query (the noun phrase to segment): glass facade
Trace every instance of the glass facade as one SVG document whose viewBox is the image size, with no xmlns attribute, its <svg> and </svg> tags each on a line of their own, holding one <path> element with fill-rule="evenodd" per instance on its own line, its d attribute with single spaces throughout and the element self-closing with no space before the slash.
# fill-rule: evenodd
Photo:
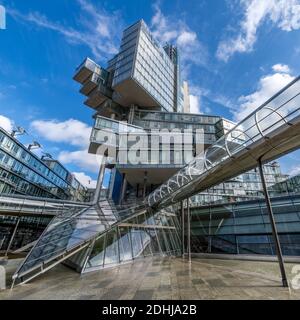
<svg viewBox="0 0 300 320">
<path fill-rule="evenodd" d="M 170 112 L 177 111 L 177 84 L 180 80 L 176 78 L 178 73 L 174 70 L 180 67 L 175 65 L 167 53 L 154 39 L 145 23 L 141 20 L 124 31 L 119 53 L 109 64 L 110 68 L 114 68 L 114 74 L 112 84 L 113 88 L 127 79 L 133 79 L 165 110 Z"/>
<path fill-rule="evenodd" d="M 74 267 L 82 273 L 115 265 L 147 256 L 156 254 L 175 255 L 179 254 L 181 249 L 180 242 L 178 221 L 173 209 L 168 209 L 157 212 L 149 213 L 142 208 L 117 209 L 112 202 L 104 200 L 95 205 L 85 209 L 69 210 L 57 216 L 51 221 L 34 247 L 14 275 L 14 279 L 25 279 L 39 274 L 46 268 L 56 264 L 59 259 L 65 260 L 68 265 Z"/>
<path fill-rule="evenodd" d="M 125 80 L 130 78 L 132 75 L 132 73 L 137 45 L 140 27 L 140 23 L 138 23 L 124 31 L 120 48 L 119 52 L 115 58 L 114 57 L 113 63 L 109 63 L 109 65 L 113 69 L 114 77 L 113 75 L 112 87 L 114 87 Z"/>
<path fill-rule="evenodd" d="M 39 238 L 46 227 L 49 223 L 53 217 L 47 216 L 43 217 L 39 216 L 35 217 L 31 216 L 24 216 L 20 217 L 12 216 L 6 216 L 0 215 L 0 252 L 4 252 L 8 248 L 11 238 L 12 242 L 10 245 L 10 252 L 21 248 L 35 241 Z M 16 233 L 12 239 L 12 236 L 16 226 L 17 225 Z"/>
<path fill-rule="evenodd" d="M 87 272 L 131 261 L 137 259 L 153 255 L 179 255 L 181 248 L 178 221 L 176 215 L 164 212 L 159 213 L 154 216 L 146 212 L 143 212 L 135 217 L 127 219 L 113 229 L 97 238 L 95 241 L 87 262 L 82 272 Z"/>
<path fill-rule="evenodd" d="M 211 180 L 208 185 L 213 185 L 235 176 L 242 172 L 249 170 L 257 166 L 259 157 L 263 154 L 265 163 L 266 162 L 294 149 L 298 146 L 297 142 L 295 138 L 290 138 L 288 144 L 284 134 L 289 137 L 295 126 L 289 131 L 286 125 L 288 123 L 292 126 L 298 119 L 300 111 L 298 106 L 300 101 L 300 78 L 297 78 L 288 85 L 264 104 L 243 120 L 200 154 L 186 166 L 164 183 L 147 197 L 148 204 L 152 207 L 158 205 L 166 206 L 181 200 L 188 195 L 191 196 L 205 189 L 205 179 L 209 176 L 208 172 L 213 173 L 214 184 Z M 225 170 L 228 174 L 223 174 Z M 273 137 L 277 135 L 276 139 Z"/>
<path fill-rule="evenodd" d="M 291 195 L 300 193 L 300 175 L 296 175 L 296 176 L 289 177 L 273 185 L 269 188 L 269 193 L 270 191 L 271 196 L 275 196 L 279 194 Z"/>
<path fill-rule="evenodd" d="M 191 197 L 192 205 L 195 206 L 201 205 L 221 203 L 243 201 L 261 198 L 263 197 L 262 186 L 259 173 L 257 168 L 256 168 L 235 178 L 220 184 L 196 195 Z M 277 195 L 287 176 L 282 174 L 280 166 L 278 162 L 273 162 L 268 164 L 264 165 L 264 169 L 265 179 L 271 195 Z M 277 193 L 274 192 L 278 189 Z"/>
<path fill-rule="evenodd" d="M 177 109 L 174 110 L 174 99 L 177 89 L 175 81 L 175 71 L 174 73 L 175 66 L 168 55 L 166 53 L 154 40 L 150 33 L 147 29 L 146 25 L 142 23 L 142 26 L 140 34 L 136 56 L 136 59 L 133 74 L 133 78 L 157 100 L 162 107 L 169 112 L 176 111 Z"/>
<path fill-rule="evenodd" d="M 243 254 L 256 254 L 275 255 L 275 250 L 269 218 L 264 198 L 259 200 L 247 201 L 239 203 L 225 203 L 221 205 L 216 205 L 204 206 L 191 209 L 191 242 L 192 252 Z M 299 214 L 300 204 L 300 196 L 294 196 L 288 197 L 276 197 L 272 198 L 272 206 L 283 253 L 285 255 L 300 256 L 300 218 Z"/>
<path fill-rule="evenodd" d="M 40 159 L 17 140 L 9 135 L 7 132 L 0 128 L 0 193 L 5 194 L 13 193 L 39 197 L 84 201 L 86 190 L 65 168 L 56 161 L 52 161 L 44 162 Z"/>
<path fill-rule="evenodd" d="M 299 79 L 297 79 L 237 125 L 220 117 L 172 112 L 178 110 L 178 82 L 180 78 L 177 49 L 170 46 L 163 49 L 156 43 L 144 22 L 140 21 L 124 30 L 120 51 L 108 64 L 107 82 L 113 89 L 122 88 L 133 102 L 137 92 L 145 103 L 130 102 L 124 106 L 115 96 L 123 94 L 116 90 L 103 102 L 103 94 L 94 89 L 91 95 L 87 92 L 96 67 L 88 60 L 79 68 L 74 78 L 83 85 L 82 92 L 91 99 L 90 104 L 97 112 L 91 138 L 90 151 L 95 153 L 96 148 L 106 142 L 101 133 L 125 134 L 132 133 L 148 135 L 151 129 L 166 129 L 171 136 L 173 129 L 190 130 L 192 150 L 196 149 L 194 135 L 197 130 L 203 131 L 202 151 L 186 166 L 181 166 L 178 172 L 174 160 L 180 157 L 174 140 L 170 151 L 155 146 L 139 137 L 139 150 L 131 149 L 135 141 L 128 148 L 117 150 L 116 163 L 109 165 L 112 170 L 108 198 L 76 210 L 66 210 L 52 220 L 15 274 L 14 279 L 25 281 L 40 274 L 62 261 L 82 273 L 114 266 L 147 256 L 160 255 L 182 255 L 181 229 L 178 219 L 180 201 L 195 195 L 191 202 L 192 252 L 203 252 L 274 254 L 271 232 L 265 201 L 262 197 L 259 175 L 255 169 L 261 150 L 270 152 L 264 161 L 273 160 L 277 156 L 295 148 L 297 144 L 292 135 L 284 136 L 293 130 L 282 131 L 293 125 L 299 116 Z M 300 255 L 300 221 L 299 217 L 300 197 L 295 194 L 285 197 L 274 197 L 272 202 L 284 255 Z M 273 192 L 284 189 L 288 190 L 294 181 L 286 182 L 284 188 L 279 165 L 274 162 L 264 166 L 268 187 Z M 45 173 L 42 177 L 60 189 L 59 180 L 66 182 L 64 169 L 54 164 L 52 168 L 43 163 L 54 176 L 50 179 Z M 144 165 L 144 158 L 140 155 L 140 163 L 122 165 L 119 160 L 121 150 L 134 160 L 143 150 L 148 163 Z M 153 149 L 156 163 L 151 169 Z M 170 157 L 169 168 L 162 163 Z M 273 146 L 279 143 L 280 152 Z M 137 198 L 143 200 L 138 206 Z M 278 139 L 270 141 L 275 135 Z M 149 102 L 158 102 L 152 106 Z M 221 204 L 212 203 L 221 200 Z"/>
</svg>

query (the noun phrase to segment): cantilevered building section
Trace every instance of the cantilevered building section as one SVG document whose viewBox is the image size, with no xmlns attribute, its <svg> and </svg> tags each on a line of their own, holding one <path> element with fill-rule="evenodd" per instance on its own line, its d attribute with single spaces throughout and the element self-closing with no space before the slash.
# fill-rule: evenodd
<svg viewBox="0 0 300 320">
<path fill-rule="evenodd" d="M 177 107 L 174 102 L 174 98 L 176 95 L 177 86 L 176 71 L 177 65 L 167 53 L 154 39 L 143 20 L 124 30 L 120 50 L 115 59 L 114 72 L 112 87 L 118 94 L 117 98 L 119 103 L 125 106 L 129 106 L 133 104 L 148 107 L 156 107 L 161 110 L 172 111 L 177 111 Z"/>
<path fill-rule="evenodd" d="M 170 47 L 162 48 L 154 39 L 144 21 L 141 20 L 124 30 L 119 53 L 109 61 L 107 69 L 102 68 L 92 61 L 88 59 L 79 67 L 74 79 L 82 84 L 83 88 L 79 91 L 90 98 L 84 103 L 93 108 L 96 108 L 109 97 L 124 107 L 129 107 L 132 105 L 137 105 L 152 109 L 163 110 L 171 112 L 181 109 L 182 102 L 179 101 L 180 91 L 179 66 L 177 58 L 174 57 L 174 52 L 177 52 L 177 48 L 173 47 L 171 52 Z"/>
<path fill-rule="evenodd" d="M 80 92 L 86 96 L 85 104 L 96 110 L 94 127 L 91 134 L 89 152 L 96 154 L 115 150 L 115 155 L 107 161 L 106 166 L 111 172 L 108 196 L 117 203 L 129 203 L 140 201 L 157 187 L 163 183 L 174 174 L 195 156 L 213 144 L 231 129 L 235 124 L 221 117 L 213 115 L 191 114 L 188 83 L 181 80 L 180 69 L 180 53 L 177 47 L 167 43 L 162 47 L 154 38 L 143 20 L 141 20 L 124 30 L 119 53 L 109 61 L 107 67 L 103 68 L 88 58 L 77 68 L 74 79 L 82 85 Z M 183 142 L 170 143 L 169 151 L 163 148 L 161 136 L 156 137 L 157 145 L 153 135 L 153 140 L 140 144 L 140 152 L 137 152 L 133 142 L 124 149 L 120 149 L 118 143 L 126 133 L 136 133 L 140 136 L 148 135 L 151 130 L 165 131 L 165 138 L 174 139 L 173 129 L 180 133 L 190 137 L 190 143 L 183 146 Z M 236 198 L 247 189 L 247 195 L 253 191 L 257 194 L 256 189 L 252 190 L 248 180 L 244 183 L 244 177 L 240 177 L 234 180 L 241 191 L 236 191 L 232 198 Z M 138 163 L 125 163 L 119 160 L 125 155 L 129 159 L 138 158 Z M 225 195 L 227 185 L 223 185 L 221 194 Z M 256 181 L 259 173 L 249 175 Z M 106 132 L 109 137 L 111 131 L 115 135 L 113 139 L 106 137 Z M 281 181 L 279 176 L 274 183 Z M 107 148 L 101 149 L 104 144 Z"/>
<path fill-rule="evenodd" d="M 264 176 L 265 188 L 275 185 L 272 190 L 282 189 L 281 183 L 287 177 L 282 175 L 279 164 L 274 161 L 277 157 L 300 147 L 299 95 L 299 77 L 241 122 L 237 124 L 216 115 L 191 114 L 189 108 L 189 95 L 187 83 L 182 85 L 180 74 L 180 62 L 178 49 L 170 44 L 161 47 L 152 36 L 144 21 L 141 20 L 124 30 L 119 53 L 109 61 L 105 68 L 88 58 L 76 69 L 74 79 L 81 84 L 80 92 L 86 96 L 84 103 L 95 111 L 93 127 L 90 138 L 89 152 L 103 156 L 95 196 L 88 206 L 79 210 L 67 210 L 57 216 L 47 228 L 14 276 L 17 282 L 28 281 L 63 261 L 82 273 L 127 262 L 137 258 L 160 254 L 176 255 L 188 252 L 191 257 L 190 225 L 201 238 L 193 237 L 193 246 L 202 246 L 194 252 L 203 252 L 202 247 L 213 244 L 217 250 L 220 234 L 223 246 L 226 234 L 235 237 L 235 213 L 233 225 L 228 226 L 228 209 L 214 220 L 216 211 L 193 209 L 196 216 L 186 222 L 184 205 L 186 205 L 186 216 L 190 219 L 189 206 L 210 205 L 214 202 L 260 201 L 263 196 L 260 179 Z M 102 183 L 105 170 L 110 172 L 109 186 L 105 198 L 100 199 Z M 265 175 L 257 170 L 258 159 L 273 162 L 264 166 Z M 244 221 L 239 230 L 244 236 L 250 228 Z M 265 214 L 258 206 L 253 216 L 255 220 Z M 289 226 L 285 233 L 300 233 L 299 225 L 294 229 Z M 170 139 L 169 148 L 165 150 L 163 139 Z M 277 210 L 286 215 L 279 201 Z M 131 135 L 125 146 L 119 142 Z M 265 222 L 265 218 L 259 224 L 265 228 Z M 270 234 L 270 224 L 268 224 L 266 234 Z M 245 213 L 247 223 L 253 224 Z M 203 220 L 203 230 L 198 232 Z M 176 139 L 183 136 L 186 141 Z M 135 161 L 122 161 L 128 158 Z M 180 232 L 186 228 L 188 233 Z"/>
<path fill-rule="evenodd" d="M 130 205 L 127 209 L 115 205 L 113 201 L 99 199 L 88 207 L 75 212 L 66 211 L 55 217 L 16 272 L 13 277 L 16 283 L 29 281 L 63 261 L 81 273 L 125 263 L 134 259 L 151 255 L 178 255 L 182 253 L 200 252 L 255 253 L 274 252 L 272 243 L 266 245 L 276 238 L 270 237 L 273 221 L 269 219 L 265 209 L 266 203 L 259 200 L 239 204 L 193 209 L 193 217 L 189 212 L 189 197 L 206 188 L 210 188 L 227 179 L 255 167 L 255 161 L 263 156 L 263 161 L 267 161 L 300 147 L 299 88 L 300 78 L 298 78 L 230 130 L 187 165 L 148 196 L 142 205 Z M 275 199 L 274 210 L 280 226 L 279 231 L 285 242 L 284 250 L 285 254 L 299 254 L 297 240 L 300 233 L 300 223 L 296 212 L 299 205 L 299 197 Z M 188 218 L 187 222 L 181 225 L 184 231 L 180 239 L 179 213 Z M 280 170 L 276 162 L 267 167 L 272 169 L 269 174 L 280 175 Z M 187 199 L 186 216 L 182 201 Z M 122 183 L 122 194 L 126 189 L 127 184 Z"/>
</svg>

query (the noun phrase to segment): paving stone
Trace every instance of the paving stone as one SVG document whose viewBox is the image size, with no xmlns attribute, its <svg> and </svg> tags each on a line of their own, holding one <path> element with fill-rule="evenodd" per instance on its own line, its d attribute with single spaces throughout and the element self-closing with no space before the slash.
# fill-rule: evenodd
<svg viewBox="0 0 300 320">
<path fill-rule="evenodd" d="M 62 265 L 57 266 L 48 272 L 35 279 L 27 284 L 15 287 L 12 291 L 8 290 L 0 291 L 0 300 L 13 299 L 50 299 L 79 300 L 134 299 L 257 299 L 300 299 L 300 290 L 290 290 L 282 287 L 277 263 L 269 262 L 234 261 L 205 259 L 193 259 L 191 264 L 181 258 L 169 258 L 149 257 L 142 260 L 138 260 L 131 263 L 112 268 L 89 273 L 82 276 Z M 293 265 L 287 263 L 286 268 L 289 281 L 294 276 L 291 272 Z"/>
<path fill-rule="evenodd" d="M 133 298 L 135 300 L 151 300 L 154 292 L 154 290 L 138 290 L 135 294 Z"/>
</svg>

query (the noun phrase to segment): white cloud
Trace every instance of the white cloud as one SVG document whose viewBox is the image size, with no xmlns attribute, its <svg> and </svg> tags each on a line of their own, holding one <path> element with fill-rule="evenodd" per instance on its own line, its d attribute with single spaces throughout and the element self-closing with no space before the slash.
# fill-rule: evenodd
<svg viewBox="0 0 300 320">
<path fill-rule="evenodd" d="M 98 173 L 101 162 L 101 158 L 99 161 L 99 157 L 93 154 L 89 154 L 87 149 L 82 149 L 84 150 L 68 151 L 64 151 L 60 152 L 58 156 L 58 160 L 64 164 L 73 164 L 84 170 L 96 173 Z"/>
<path fill-rule="evenodd" d="M 239 121 L 243 119 L 252 112 L 269 99 L 276 93 L 293 80 L 294 78 L 291 74 L 277 72 L 272 74 L 261 77 L 258 84 L 257 90 L 253 93 L 246 96 L 241 96 L 239 99 L 239 104 L 240 102 L 239 108 L 234 111 L 234 120 Z"/>
<path fill-rule="evenodd" d="M 85 147 L 88 145 L 91 132 L 92 128 L 86 124 L 78 120 L 74 119 L 70 119 L 65 121 L 60 122 L 56 120 L 36 120 L 31 123 L 31 127 L 41 136 L 45 138 L 50 141 L 56 142 L 60 142 L 69 143 L 72 145 Z"/>
<path fill-rule="evenodd" d="M 193 42 L 197 41 L 197 34 L 195 32 L 191 32 L 189 31 L 183 30 L 179 35 L 177 39 L 177 44 L 180 46 L 189 45 L 191 43 L 195 43 Z"/>
<path fill-rule="evenodd" d="M 13 129 L 13 125 L 14 125 L 12 120 L 2 115 L 0 115 L 0 127 L 2 127 L 2 128 L 10 133 L 11 133 Z"/>
<path fill-rule="evenodd" d="M 102 158 L 101 156 L 97 156 L 93 154 L 89 154 L 88 151 L 89 140 L 92 128 L 83 122 L 75 119 L 68 119 L 68 120 L 60 122 L 56 120 L 36 120 L 31 123 L 31 128 L 35 130 L 38 134 L 40 136 L 52 142 L 68 144 L 79 148 L 76 150 L 63 150 L 58 155 L 58 160 L 65 164 L 71 164 L 75 165 L 82 170 L 85 170 L 91 172 L 98 173 Z"/>
<path fill-rule="evenodd" d="M 109 14 L 100 7 L 96 7 L 86 0 L 76 0 L 80 7 L 79 16 L 76 18 L 81 27 L 76 28 L 70 27 L 58 22 L 51 21 L 44 15 L 38 12 L 29 12 L 28 14 L 24 14 L 14 9 L 8 9 L 7 12 L 18 20 L 31 23 L 39 27 L 51 30 L 61 34 L 66 38 L 69 43 L 85 45 L 90 48 L 94 56 L 98 59 L 117 53 L 118 49 L 120 33 L 122 29 L 122 22 L 119 13 L 115 12 Z"/>
<path fill-rule="evenodd" d="M 242 53 L 251 51 L 257 39 L 257 31 L 265 21 L 269 21 L 282 30 L 287 31 L 295 30 L 300 28 L 300 0 L 239 0 L 244 10 L 244 18 L 240 23 L 238 28 L 239 32 L 236 37 L 225 40 L 220 43 L 217 52 L 217 56 L 220 60 L 227 61 L 231 56 L 237 52 Z"/>
<path fill-rule="evenodd" d="M 188 68 L 188 64 L 203 65 L 207 65 L 207 50 L 204 45 L 200 41 L 196 33 L 190 29 L 190 27 L 182 20 L 177 18 L 165 16 L 159 7 L 157 2 L 154 6 L 155 13 L 151 21 L 151 26 L 152 32 L 154 36 L 159 42 L 163 44 L 167 42 L 170 42 L 178 46 L 180 50 L 180 57 L 184 68 Z"/>
<path fill-rule="evenodd" d="M 97 182 L 97 180 L 93 180 L 90 176 L 87 175 L 83 172 L 73 172 L 73 174 L 78 181 L 83 185 L 88 188 L 96 188 Z"/>
<path fill-rule="evenodd" d="M 278 72 L 286 73 L 290 73 L 290 69 L 288 65 L 280 64 L 276 64 L 272 66 L 273 71 Z"/>
<path fill-rule="evenodd" d="M 191 86 L 190 87 L 190 92 L 191 112 L 196 113 L 211 113 L 212 111 L 211 107 L 204 101 L 203 97 L 205 97 L 211 103 L 215 103 L 223 106 L 229 109 L 234 109 L 234 103 L 228 98 L 227 97 L 205 88 L 193 85 Z"/>
<path fill-rule="evenodd" d="M 289 171 L 289 175 L 292 176 L 299 175 L 300 173 L 300 165 L 296 165 L 292 167 Z"/>
<path fill-rule="evenodd" d="M 207 95 L 209 91 L 196 85 L 191 85 L 189 86 L 190 98 L 190 112 L 193 113 L 201 113 L 202 111 L 202 97 Z"/>
</svg>

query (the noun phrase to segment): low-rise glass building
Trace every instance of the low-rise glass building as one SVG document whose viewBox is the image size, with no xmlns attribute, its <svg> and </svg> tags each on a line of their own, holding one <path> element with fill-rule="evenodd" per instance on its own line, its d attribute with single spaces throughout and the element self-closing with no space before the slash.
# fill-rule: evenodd
<svg viewBox="0 0 300 320">
<path fill-rule="evenodd" d="M 85 201 L 86 197 L 86 188 L 61 164 L 56 160 L 42 160 L 19 141 L 0 127 L 0 194 L 16 194 L 32 196 L 44 198 L 49 198 L 79 201 Z"/>
</svg>

